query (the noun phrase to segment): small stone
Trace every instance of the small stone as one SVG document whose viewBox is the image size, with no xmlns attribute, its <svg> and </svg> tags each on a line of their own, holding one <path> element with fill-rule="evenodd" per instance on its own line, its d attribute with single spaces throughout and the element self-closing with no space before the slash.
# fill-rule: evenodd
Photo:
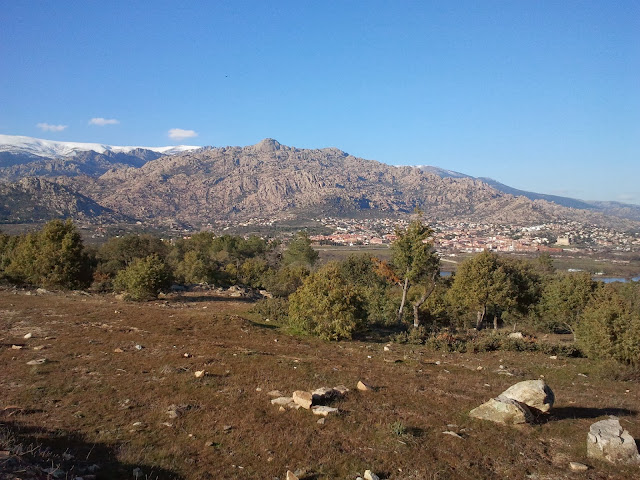
<svg viewBox="0 0 640 480">
<path fill-rule="evenodd" d="M 435 365 L 440 365 L 441 364 L 441 360 L 440 362 L 439 360 L 435 362 Z"/>
<path fill-rule="evenodd" d="M 233 428 L 233 426 L 231 425 L 227 425 L 223 426 L 223 432 L 228 432 L 232 430 Z"/>
<path fill-rule="evenodd" d="M 142 345 L 138 344 L 136 344 L 134 348 L 137 350 L 139 350 L 139 351 L 143 349 L 144 347 Z"/>
<path fill-rule="evenodd" d="M 114 353 L 122 353 L 124 352 L 123 349 L 119 348 L 115 348 L 114 351 Z"/>
<path fill-rule="evenodd" d="M 313 403 L 313 396 L 311 393 L 304 391 L 293 391 L 293 401 L 297 404 L 306 409 L 310 409 Z"/>
<path fill-rule="evenodd" d="M 523 333 L 521 332 L 514 332 L 509 334 L 509 338 L 514 339 L 523 339 L 524 337 Z"/>
<path fill-rule="evenodd" d="M 277 397 L 279 398 L 275 398 L 270 401 L 273 405 L 287 406 L 291 403 L 295 403 L 294 402 L 292 397 Z"/>
<path fill-rule="evenodd" d="M 330 414 L 333 413 L 338 413 L 339 410 L 337 408 L 325 406 L 314 406 L 310 408 L 315 415 L 319 415 L 325 417 Z"/>
<path fill-rule="evenodd" d="M 280 412 L 283 412 L 287 410 L 282 406 L 280 406 L 279 409 Z"/>
<path fill-rule="evenodd" d="M 40 358 L 42 359 L 37 359 L 27 362 L 27 365 L 41 365 L 47 363 L 47 359 L 45 358 Z"/>
<path fill-rule="evenodd" d="M 262 392 L 262 388 L 258 387 L 254 390 L 257 392 Z"/>
<path fill-rule="evenodd" d="M 139 421 L 132 423 L 132 426 L 136 427 L 140 427 L 143 426 L 143 423 Z"/>
<path fill-rule="evenodd" d="M 199 371 L 195 371 L 195 374 L 194 374 L 196 378 L 200 378 L 204 376 L 205 375 L 205 371 L 203 370 Z"/>
<path fill-rule="evenodd" d="M 271 390 L 273 391 L 267 392 L 268 397 L 269 396 L 272 397 L 283 397 L 284 395 L 278 390 Z"/>
<path fill-rule="evenodd" d="M 286 474 L 286 480 L 299 480 L 299 477 L 289 470 L 288 470 Z"/>
<path fill-rule="evenodd" d="M 357 384 L 357 389 L 360 391 L 370 391 L 374 389 L 369 385 L 368 385 L 361 381 L 360 380 Z"/>
<path fill-rule="evenodd" d="M 479 366 L 475 369 L 478 371 L 482 371 L 483 369 L 483 367 L 481 366 Z"/>
<path fill-rule="evenodd" d="M 39 351 L 45 348 L 45 345 L 41 345 L 33 347 L 33 350 L 38 351 Z"/>
<path fill-rule="evenodd" d="M 553 360 L 557 360 L 558 356 L 556 355 L 552 355 L 548 357 Z M 574 463 L 573 461 L 572 463 Z"/>
<path fill-rule="evenodd" d="M 24 347 L 20 345 L 15 345 L 14 343 L 11 347 L 11 349 L 16 350 L 20 350 Z"/>
<path fill-rule="evenodd" d="M 370 470 L 366 470 L 364 474 L 364 480 L 380 480 L 379 476 L 378 476 Z"/>
<path fill-rule="evenodd" d="M 383 347 L 383 351 L 387 352 L 391 350 L 389 345 L 386 345 Z"/>
<path fill-rule="evenodd" d="M 33 334 L 32 336 L 32 333 L 28 333 L 23 336 L 24 339 L 28 339 L 32 338 Z"/>
<path fill-rule="evenodd" d="M 317 423 L 321 425 L 324 425 L 326 420 L 323 416 L 323 418 L 318 419 Z"/>
<path fill-rule="evenodd" d="M 191 358 L 192 355 L 188 353 L 184 353 L 183 356 L 185 358 Z"/>
<path fill-rule="evenodd" d="M 586 465 L 578 462 L 573 462 L 573 461 L 569 463 L 569 466 L 570 470 L 577 472 L 584 472 L 588 470 L 590 468 Z"/>
</svg>

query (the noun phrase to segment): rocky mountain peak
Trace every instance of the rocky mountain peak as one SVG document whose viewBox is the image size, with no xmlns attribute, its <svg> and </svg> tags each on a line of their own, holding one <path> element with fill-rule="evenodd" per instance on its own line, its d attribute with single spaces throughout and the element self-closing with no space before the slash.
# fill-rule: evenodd
<svg viewBox="0 0 640 480">
<path fill-rule="evenodd" d="M 265 138 L 254 146 L 256 150 L 263 152 L 272 152 L 281 149 L 282 145 L 276 140 L 271 138 Z"/>
</svg>

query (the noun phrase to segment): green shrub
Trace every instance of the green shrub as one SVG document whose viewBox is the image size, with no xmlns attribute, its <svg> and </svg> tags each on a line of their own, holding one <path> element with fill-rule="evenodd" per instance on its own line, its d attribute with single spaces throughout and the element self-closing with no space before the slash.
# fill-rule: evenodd
<svg viewBox="0 0 640 480">
<path fill-rule="evenodd" d="M 130 299 L 137 300 L 145 300 L 157 298 L 158 293 L 167 288 L 171 285 L 171 274 L 166 264 L 156 255 L 151 255 L 143 259 L 136 259 L 125 269 L 118 272 L 114 281 L 114 288 L 118 291 L 123 291 Z"/>
<path fill-rule="evenodd" d="M 393 341 L 397 343 L 405 344 L 420 345 L 424 344 L 429 335 L 428 330 L 423 325 L 416 327 L 410 329 L 410 330 L 399 333 L 393 337 Z"/>
<path fill-rule="evenodd" d="M 588 357 L 600 359 L 612 359 L 624 364 L 635 366 L 640 366 L 640 305 L 637 305 L 638 287 L 634 285 L 620 286 L 607 285 L 599 290 L 583 312 L 582 319 L 576 330 L 578 344 Z"/>
<path fill-rule="evenodd" d="M 366 313 L 362 299 L 354 286 L 345 282 L 340 273 L 340 269 L 338 263 L 329 263 L 307 278 L 299 289 L 289 297 L 289 325 L 292 331 L 299 333 L 315 335 L 330 340 L 350 339 L 354 333 L 363 328 L 366 323 Z"/>
<path fill-rule="evenodd" d="M 5 273 L 8 278 L 15 282 L 22 282 L 37 286 L 68 289 L 81 288 L 87 286 L 91 279 L 91 265 L 79 233 L 71 221 L 54 220 L 46 224 L 41 231 L 18 237 L 11 250 L 6 249 L 8 257 L 2 261 L 6 264 Z"/>
<path fill-rule="evenodd" d="M 260 315 L 271 322 L 278 324 L 282 324 L 286 323 L 288 317 L 289 301 L 285 298 L 276 297 L 272 298 L 265 298 L 257 301 L 251 311 Z"/>
</svg>

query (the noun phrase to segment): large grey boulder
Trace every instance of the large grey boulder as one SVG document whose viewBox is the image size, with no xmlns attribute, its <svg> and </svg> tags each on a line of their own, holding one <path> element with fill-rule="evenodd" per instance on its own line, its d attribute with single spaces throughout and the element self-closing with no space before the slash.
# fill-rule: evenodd
<svg viewBox="0 0 640 480">
<path fill-rule="evenodd" d="M 502 396 L 515 400 L 539 411 L 544 412 L 548 412 L 553 406 L 555 398 L 554 393 L 544 380 L 539 379 L 537 380 L 529 380 L 520 382 L 513 385 L 503 392 Z"/>
<path fill-rule="evenodd" d="M 513 425 L 529 423 L 533 423 L 533 416 L 527 406 L 517 401 L 501 395 L 500 397 L 494 398 L 475 408 L 468 413 L 471 417 L 503 424 L 508 425 Z"/>
<path fill-rule="evenodd" d="M 587 436 L 587 457 L 599 459 L 616 464 L 640 464 L 640 455 L 634 439 L 628 432 L 622 428 L 618 419 L 612 416 L 610 419 L 600 421 L 591 425 L 590 430 Z"/>
</svg>

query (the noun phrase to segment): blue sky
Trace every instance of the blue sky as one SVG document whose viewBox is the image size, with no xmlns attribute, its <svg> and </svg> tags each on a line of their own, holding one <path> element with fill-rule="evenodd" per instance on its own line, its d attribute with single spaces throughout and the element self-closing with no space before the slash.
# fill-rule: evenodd
<svg viewBox="0 0 640 480">
<path fill-rule="evenodd" d="M 5 2 L 0 12 L 0 133 L 68 141 L 155 146 L 181 144 L 225 146 L 254 144 L 267 136 L 299 148 L 337 147 L 354 155 L 391 164 L 433 165 L 477 176 L 487 176 L 517 188 L 583 198 L 640 203 L 640 1 L 322 1 L 185 1 L 23 1 Z"/>
</svg>

